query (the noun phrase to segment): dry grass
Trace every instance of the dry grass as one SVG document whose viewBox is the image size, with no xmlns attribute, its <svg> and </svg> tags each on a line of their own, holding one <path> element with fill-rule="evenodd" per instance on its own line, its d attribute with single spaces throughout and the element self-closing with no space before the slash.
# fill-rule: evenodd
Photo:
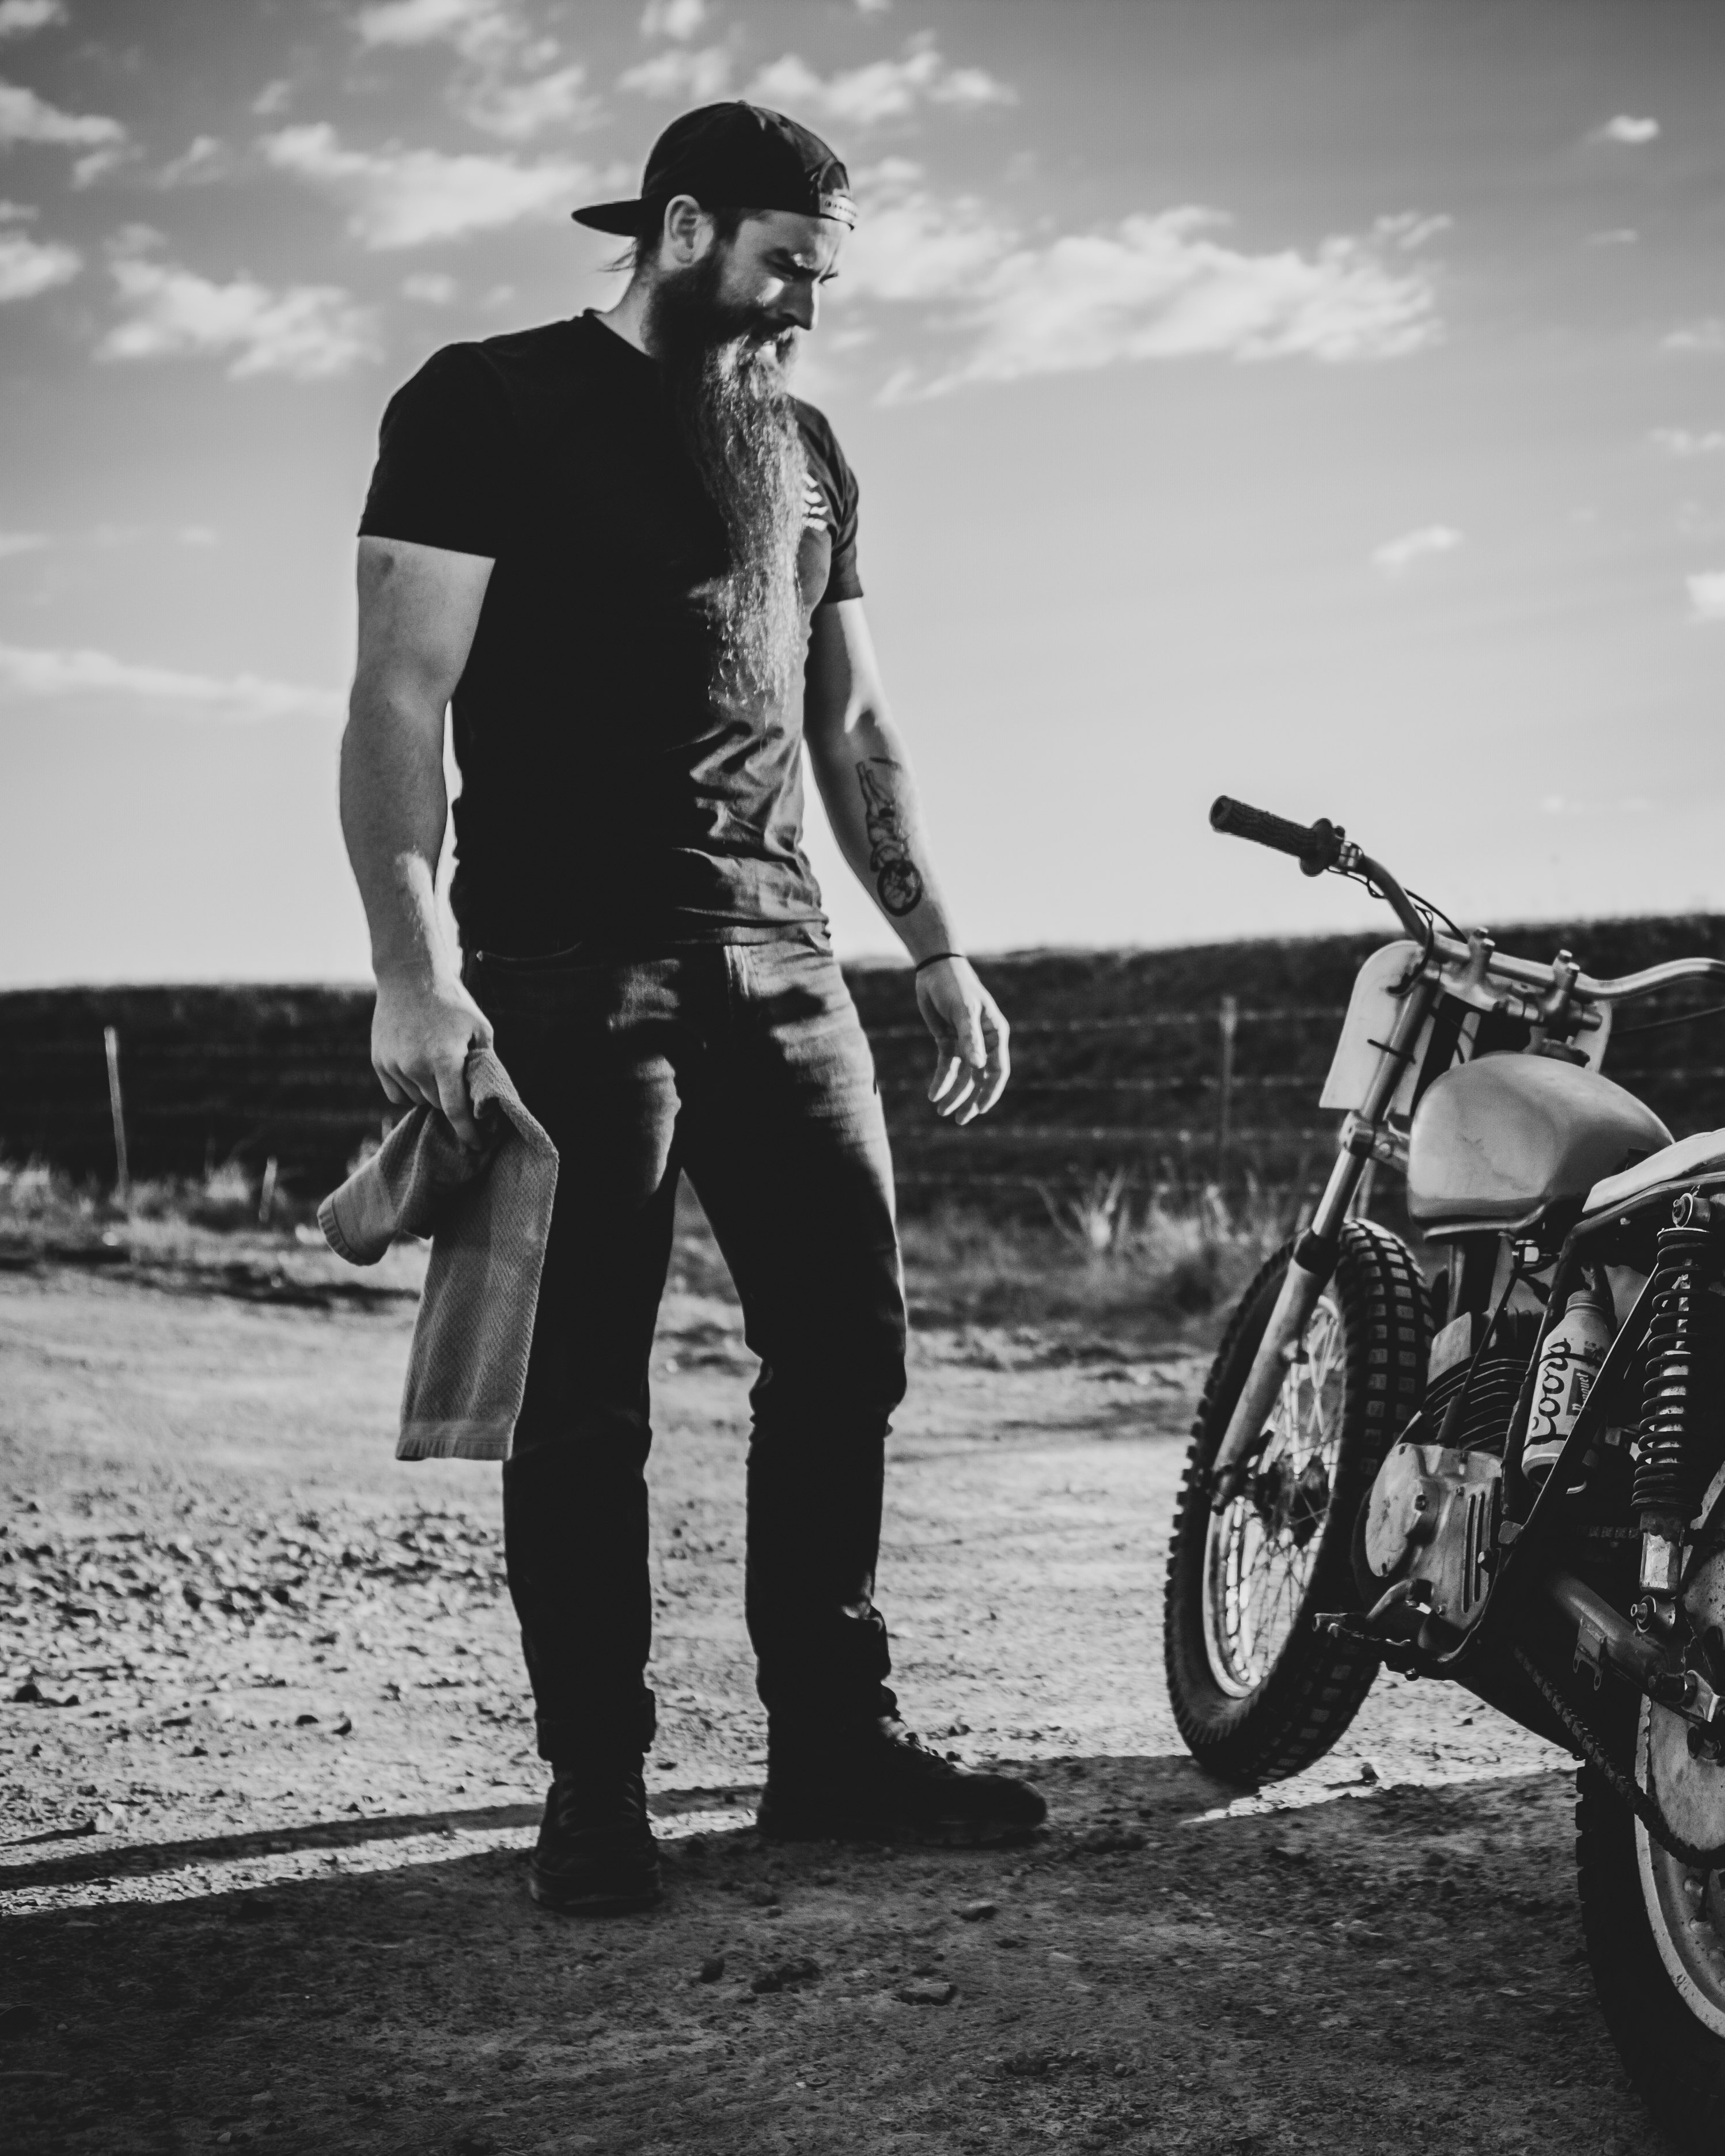
<svg viewBox="0 0 1725 2156">
<path fill-rule="evenodd" d="M 1232 1203 L 1213 1186 L 1133 1199 L 1121 1176 L 1101 1177 L 1080 1197 L 1046 1200 L 1047 1224 L 1002 1223 L 957 1207 L 906 1221 L 902 1234 L 907 1284 L 913 1308 L 923 1322 L 999 1323 L 1070 1319 L 1177 1330 L 1196 1329 L 1230 1302 L 1261 1260 L 1285 1239 L 1293 1225 L 1286 1200 L 1253 1190 Z"/>
<path fill-rule="evenodd" d="M 926 1326 L 1086 1324 L 1140 1336 L 1204 1337 L 1260 1263 L 1296 1224 L 1286 1199 L 1254 1189 L 1231 1199 L 1211 1185 L 1135 1196 L 1117 1175 L 1100 1178 L 1081 1194 L 1046 1199 L 1043 1220 L 1002 1219 L 956 1204 L 905 1219 L 901 1235 L 908 1296 L 916 1321 Z M 57 1169 L 0 1161 L 0 1240 L 38 1250 L 123 1241 L 140 1263 L 180 1247 L 175 1230 L 201 1230 L 251 1242 L 306 1235 L 312 1209 L 305 1200 L 279 1194 L 267 1230 L 259 1224 L 259 1184 L 235 1162 L 224 1163 L 201 1178 L 162 1178 L 136 1183 L 125 1207 L 93 1181 L 80 1184 Z M 680 1208 L 671 1281 L 684 1290 L 735 1300 L 722 1257 L 686 1185 Z"/>
<path fill-rule="evenodd" d="M 901 1219 L 901 1235 L 908 1299 L 915 1320 L 924 1326 L 1090 1324 L 1137 1335 L 1205 1337 L 1262 1260 L 1291 1233 L 1298 1210 L 1284 1196 L 1250 1189 L 1236 1201 L 1204 1185 L 1133 1198 L 1122 1179 L 1102 1178 L 1079 1198 L 1047 1203 L 1044 1220 L 1001 1219 L 958 1204 Z M 680 1199 L 671 1275 L 673 1285 L 685 1291 L 733 1299 L 721 1255 L 687 1185 Z"/>
<path fill-rule="evenodd" d="M 119 1202 L 111 1189 L 92 1178 L 75 1179 L 64 1172 L 34 1161 L 21 1164 L 0 1159 L 0 1230 L 30 1240 L 82 1235 L 130 1221 L 208 1229 L 220 1232 L 259 1229 L 260 1185 L 234 1159 L 213 1166 L 201 1178 L 173 1177 L 135 1180 L 126 1203 Z M 311 1218 L 315 1207 L 278 1191 L 272 1194 L 270 1224 L 285 1231 Z"/>
</svg>

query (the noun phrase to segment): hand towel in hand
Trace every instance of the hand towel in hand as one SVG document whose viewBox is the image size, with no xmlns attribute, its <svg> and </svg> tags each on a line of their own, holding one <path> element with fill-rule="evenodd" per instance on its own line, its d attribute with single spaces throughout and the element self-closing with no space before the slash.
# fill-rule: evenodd
<svg viewBox="0 0 1725 2156">
<path fill-rule="evenodd" d="M 377 1263 L 398 1234 L 430 1235 L 432 1250 L 413 1337 L 402 1406 L 398 1458 L 507 1459 L 521 1402 L 558 1167 L 556 1147 L 521 1102 L 503 1065 L 489 1050 L 477 1049 L 468 1056 L 465 1081 L 485 1143 L 477 1152 L 463 1147 L 442 1115 L 418 1105 L 394 1126 L 378 1151 L 321 1204 L 317 1219 L 330 1247 L 356 1265 Z"/>
</svg>

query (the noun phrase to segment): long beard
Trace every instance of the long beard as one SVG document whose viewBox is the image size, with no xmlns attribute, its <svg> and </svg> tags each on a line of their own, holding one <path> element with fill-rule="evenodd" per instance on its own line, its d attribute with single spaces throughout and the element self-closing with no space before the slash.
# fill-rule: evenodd
<svg viewBox="0 0 1725 2156">
<path fill-rule="evenodd" d="M 726 702 L 781 704 L 789 698 L 801 679 L 806 637 L 796 564 L 804 515 L 806 462 L 788 378 L 794 349 L 794 335 L 768 338 L 755 315 L 725 304 L 718 294 L 723 251 L 716 248 L 689 270 L 664 280 L 656 289 L 647 327 L 650 345 L 662 367 L 674 423 L 726 527 L 727 569 L 698 591 L 715 634 L 715 692 Z"/>
</svg>

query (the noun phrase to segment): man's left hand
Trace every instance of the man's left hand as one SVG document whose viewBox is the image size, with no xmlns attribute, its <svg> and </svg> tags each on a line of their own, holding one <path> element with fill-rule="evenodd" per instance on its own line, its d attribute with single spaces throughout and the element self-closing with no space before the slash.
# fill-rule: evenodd
<svg viewBox="0 0 1725 2156">
<path fill-rule="evenodd" d="M 950 957 L 926 966 L 915 978 L 918 1007 L 937 1043 L 937 1058 L 927 1096 L 940 1116 L 963 1126 L 993 1107 L 1005 1088 L 1010 1071 L 1009 1023 L 967 959 Z"/>
</svg>

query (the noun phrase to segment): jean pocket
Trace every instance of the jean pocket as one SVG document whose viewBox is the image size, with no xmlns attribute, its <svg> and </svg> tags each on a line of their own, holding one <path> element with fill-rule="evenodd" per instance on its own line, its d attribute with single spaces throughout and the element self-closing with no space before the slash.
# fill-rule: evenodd
<svg viewBox="0 0 1725 2156">
<path fill-rule="evenodd" d="M 474 952 L 471 962 L 480 976 L 498 978 L 526 978 L 535 975 L 593 970 L 604 962 L 591 945 L 579 944 L 550 952 L 516 955 L 483 950 Z"/>
</svg>

